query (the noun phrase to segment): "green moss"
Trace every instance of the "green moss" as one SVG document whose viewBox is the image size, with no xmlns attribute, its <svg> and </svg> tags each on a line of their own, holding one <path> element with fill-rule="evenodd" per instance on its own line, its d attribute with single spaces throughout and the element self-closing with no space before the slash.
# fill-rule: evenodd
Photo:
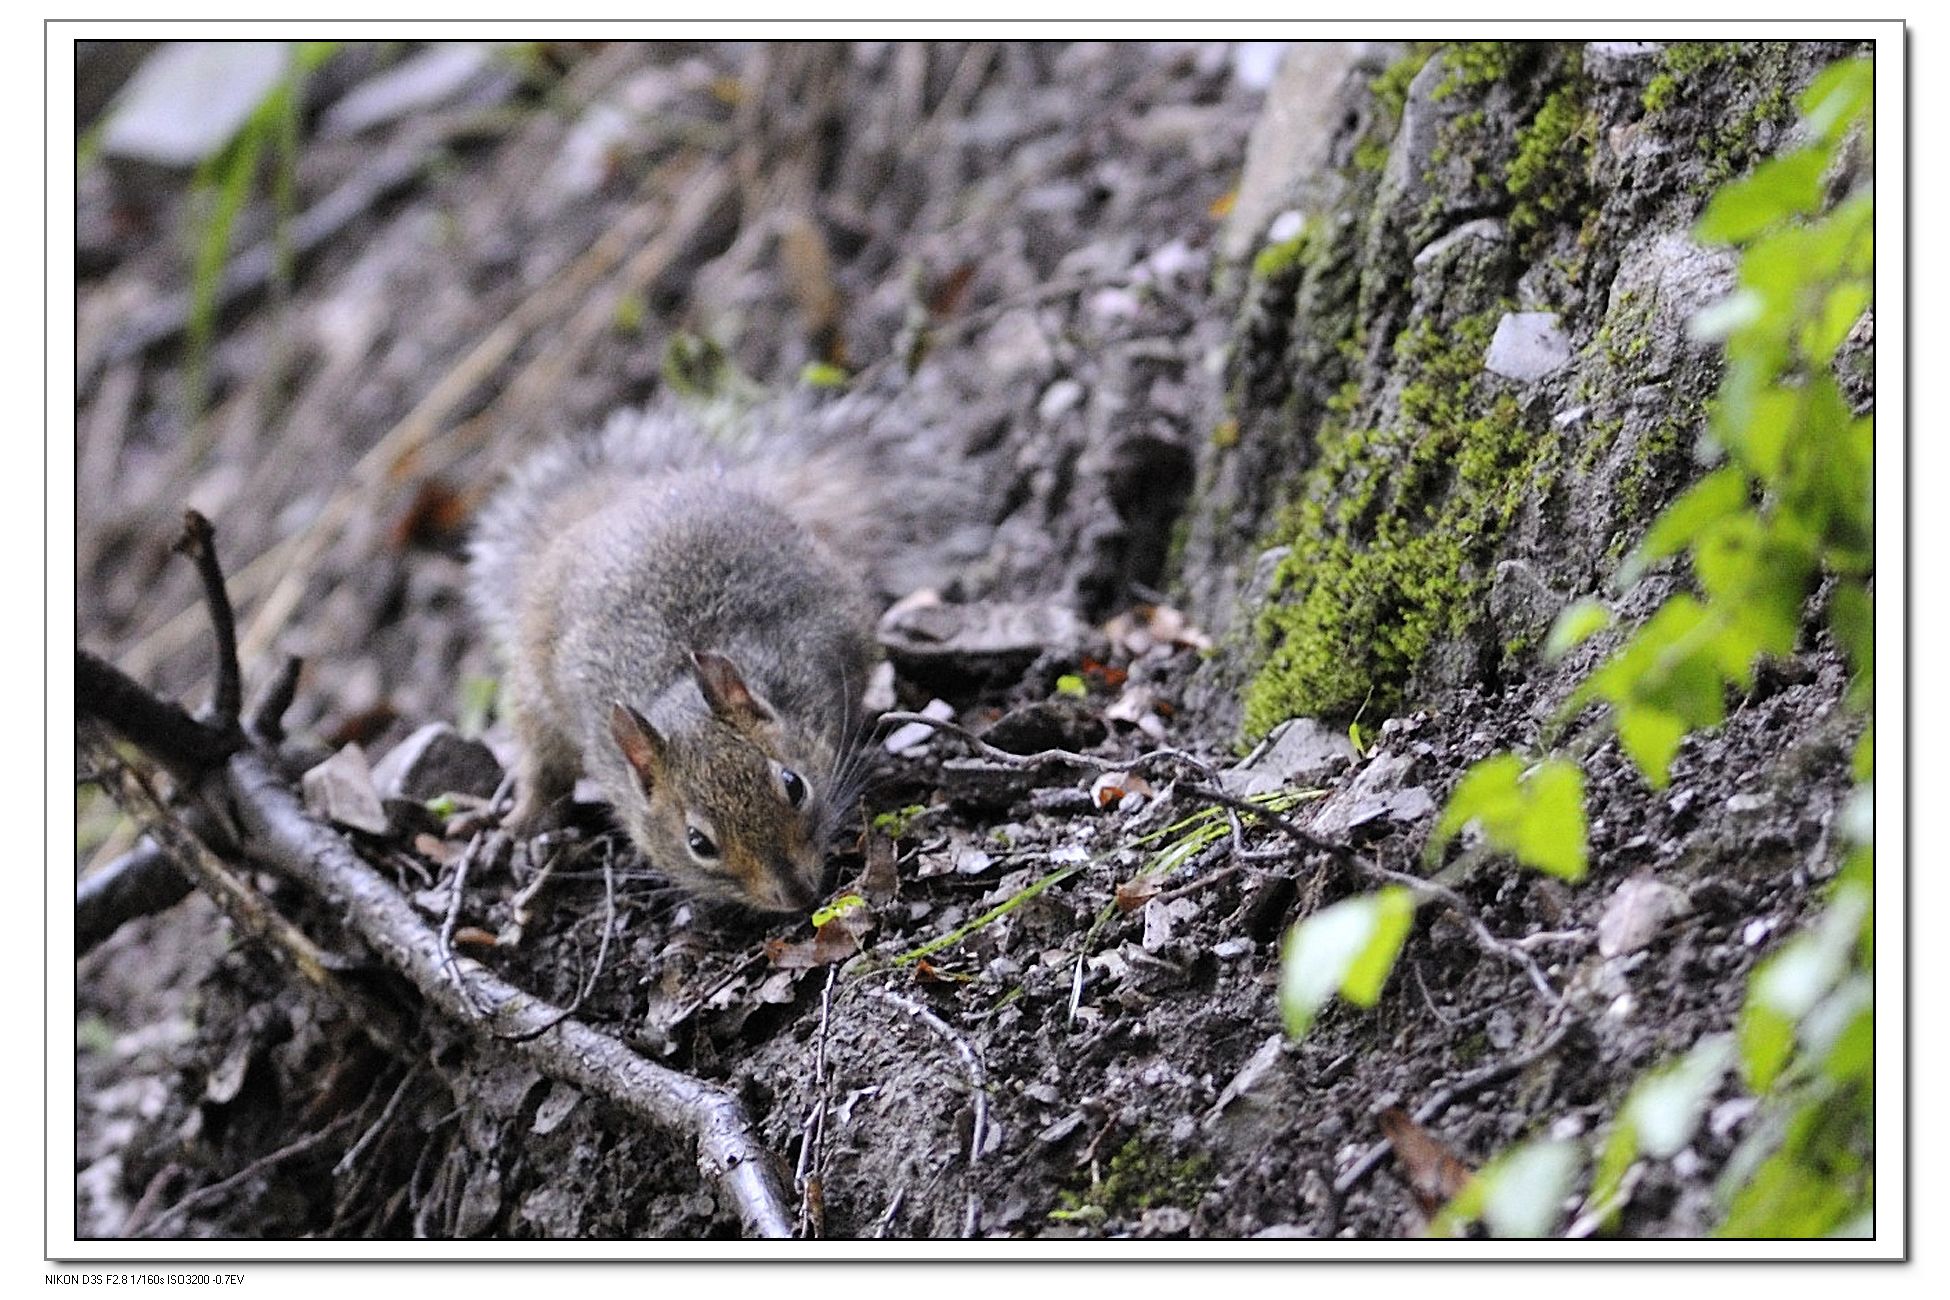
<svg viewBox="0 0 1950 1300">
<path fill-rule="evenodd" d="M 1425 318 L 1396 338 L 1393 369 L 1410 380 L 1400 391 L 1396 426 L 1373 430 L 1327 428 L 1320 437 L 1320 456 L 1297 503 L 1283 515 L 1271 543 L 1292 547 L 1274 575 L 1274 594 L 1255 626 L 1265 661 L 1244 695 L 1245 731 L 1257 736 L 1291 715 L 1346 715 L 1371 695 L 1382 708 L 1392 707 L 1415 668 L 1437 640 L 1463 635 L 1475 620 L 1488 587 L 1483 564 L 1530 495 L 1550 490 L 1556 437 L 1527 427 L 1514 397 L 1481 391 L 1482 356 L 1503 309 L 1499 307 L 1445 325 Z"/>
<path fill-rule="evenodd" d="M 1302 271 L 1314 253 L 1316 241 L 1311 232 L 1311 222 L 1291 238 L 1263 247 L 1253 260 L 1252 274 L 1259 281 L 1271 281 Z"/>
<path fill-rule="evenodd" d="M 1212 1183 L 1210 1156 L 1202 1152 L 1176 1159 L 1145 1143 L 1141 1137 L 1133 1137 L 1114 1153 L 1105 1168 L 1102 1179 L 1082 1187 L 1059 1191 L 1059 1205 L 1048 1217 L 1060 1221 L 1096 1223 L 1112 1216 L 1130 1218 L 1155 1207 L 1196 1205 Z"/>
<path fill-rule="evenodd" d="M 1641 97 L 1642 107 L 1649 113 L 1662 112 L 1682 97 L 1683 92 L 1689 91 L 1701 73 L 1717 68 L 1735 58 L 1739 48 L 1734 42 L 1674 42 L 1663 53 L 1661 71 L 1651 79 Z"/>
<path fill-rule="evenodd" d="M 1399 120 L 1405 106 L 1410 85 L 1438 48 L 1435 42 L 1413 42 L 1407 53 L 1392 63 L 1370 82 L 1370 89 L 1380 112 L 1392 123 Z"/>
<path fill-rule="evenodd" d="M 1447 47 L 1443 54 L 1446 76 L 1432 91 L 1432 99 L 1443 100 L 1461 91 L 1508 80 L 1530 53 L 1532 42 L 1458 42 Z"/>
<path fill-rule="evenodd" d="M 1391 143 L 1374 134 L 1363 137 L 1357 144 L 1352 155 L 1352 162 L 1356 168 L 1373 171 L 1380 171 L 1385 165 L 1391 150 Z"/>
<path fill-rule="evenodd" d="M 1660 72 L 1650 80 L 1640 99 L 1648 116 L 1699 103 L 1706 109 L 1707 128 L 1700 134 L 1696 156 L 1705 165 L 1691 188 L 1702 194 L 1744 170 L 1767 145 L 1766 128 L 1783 128 L 1794 116 L 1786 62 L 1795 56 L 1791 42 L 1676 42 L 1665 49 Z M 1734 111 L 1715 111 L 1710 96 L 1735 97 L 1761 85 L 1768 89 Z"/>
<path fill-rule="evenodd" d="M 1585 106 L 1577 82 L 1558 87 L 1546 99 L 1530 122 L 1516 134 L 1516 152 L 1505 172 L 1505 187 L 1514 201 L 1510 222 L 1511 233 L 1520 238 L 1583 206 L 1588 184 L 1597 129 L 1596 114 Z"/>
</svg>

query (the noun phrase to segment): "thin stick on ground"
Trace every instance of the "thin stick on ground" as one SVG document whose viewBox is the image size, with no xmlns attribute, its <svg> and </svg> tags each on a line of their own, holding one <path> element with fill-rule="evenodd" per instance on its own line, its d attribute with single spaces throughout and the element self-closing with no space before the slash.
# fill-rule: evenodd
<svg viewBox="0 0 1950 1300">
<path fill-rule="evenodd" d="M 894 1006 L 924 1025 L 950 1045 L 962 1062 L 968 1076 L 973 1109 L 968 1155 L 968 1166 L 971 1172 L 979 1161 L 986 1138 L 986 1074 L 980 1059 L 967 1039 L 929 1009 L 903 995 L 882 989 L 866 989 L 864 995 Z M 971 1180 L 963 1235 L 968 1238 L 978 1235 L 980 1224 L 980 1195 Z"/>
<path fill-rule="evenodd" d="M 485 1037 L 506 1037 L 506 1046 L 547 1076 L 583 1089 L 650 1123 L 695 1138 L 699 1172 L 723 1188 L 750 1235 L 790 1237 L 792 1223 L 776 1166 L 736 1097 L 723 1088 L 654 1064 L 624 1045 L 497 977 L 472 959 L 454 957 L 451 978 L 439 934 L 427 926 L 393 884 L 360 857 L 342 835 L 311 816 L 272 755 L 244 742 L 233 715 L 222 733 L 167 705 L 103 662 L 95 661 L 118 690 L 100 697 L 80 692 L 81 709 L 135 739 L 117 708 L 144 720 L 166 719 L 159 738 L 183 752 L 230 754 L 219 773 L 252 861 L 280 872 L 318 897 L 380 958 L 416 987 L 427 1004 Z M 213 896 L 250 918 L 252 897 L 168 813 L 141 781 L 116 781 L 139 807 L 153 807 L 158 838 L 181 836 L 182 862 L 190 869 L 208 868 Z M 253 919 L 320 986 L 332 990 L 328 961 L 297 929 L 273 914 Z M 221 575 L 205 588 L 212 622 L 218 628 L 219 682 L 236 673 L 234 645 L 220 631 L 230 614 Z M 97 770 L 115 771 L 119 763 L 106 736 L 95 733 Z M 78 671 L 87 658 L 77 651 Z"/>
<path fill-rule="evenodd" d="M 1514 1057 L 1488 1065 L 1454 1083 L 1439 1089 L 1413 1112 L 1412 1118 L 1419 1125 L 1431 1124 L 1456 1103 L 1521 1072 L 1556 1051 L 1576 1021 L 1566 1018 L 1553 1027 L 1536 1046 Z M 1391 1144 L 1384 1140 L 1369 1147 L 1356 1162 L 1334 1180 L 1332 1191 L 1337 1198 L 1345 1196 L 1364 1181 L 1392 1150 Z"/>
<path fill-rule="evenodd" d="M 1256 819 L 1275 829 L 1302 848 L 1324 853 L 1370 882 L 1401 885 L 1418 896 L 1438 900 L 1461 919 L 1473 943 L 1484 952 L 1521 969 L 1540 994 L 1555 1007 L 1563 999 L 1535 960 L 1521 947 L 1494 934 L 1463 898 L 1448 886 L 1421 877 L 1386 869 L 1346 846 L 1314 833 L 1279 812 L 1209 784 L 1184 783 L 1179 787 L 1186 795 Z M 1030 755 L 1014 754 L 991 745 L 961 725 L 918 713 L 892 712 L 882 715 L 881 723 L 918 723 L 953 734 L 972 747 L 983 758 L 1017 769 L 1061 765 L 1101 771 L 1130 771 L 1172 763 L 1187 766 L 1209 781 L 1212 769 L 1200 759 L 1176 749 L 1153 750 L 1130 759 L 1107 759 L 1060 749 L 1046 749 Z"/>
</svg>

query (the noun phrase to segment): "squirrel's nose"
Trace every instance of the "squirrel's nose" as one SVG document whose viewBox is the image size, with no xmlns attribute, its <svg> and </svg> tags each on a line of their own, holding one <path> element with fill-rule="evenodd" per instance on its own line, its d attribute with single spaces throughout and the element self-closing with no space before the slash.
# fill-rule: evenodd
<svg viewBox="0 0 1950 1300">
<path fill-rule="evenodd" d="M 818 893 L 814 886 L 798 875 L 790 863 L 781 863 L 774 870 L 774 893 L 781 905 L 791 910 L 807 910 L 817 901 Z"/>
</svg>

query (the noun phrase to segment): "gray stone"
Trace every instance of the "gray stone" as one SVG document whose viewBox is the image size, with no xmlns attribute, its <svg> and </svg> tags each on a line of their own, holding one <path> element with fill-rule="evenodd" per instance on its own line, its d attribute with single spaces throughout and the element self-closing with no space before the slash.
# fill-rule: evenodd
<svg viewBox="0 0 1950 1300">
<path fill-rule="evenodd" d="M 1571 360 L 1571 347 L 1554 312 L 1516 312 L 1505 314 L 1500 320 L 1485 356 L 1484 365 L 1491 372 L 1522 382 L 1536 382 L 1563 368 Z"/>
<path fill-rule="evenodd" d="M 321 123 L 321 134 L 328 137 L 348 136 L 454 100 L 494 71 L 492 48 L 488 43 L 456 42 L 434 45 L 356 86 L 326 112 Z"/>
<path fill-rule="evenodd" d="M 1310 178 L 1326 170 L 1341 117 L 1338 102 L 1342 86 L 1355 71 L 1363 51 L 1359 45 L 1335 42 L 1302 42 L 1289 47 L 1268 93 L 1265 106 L 1253 129 L 1233 206 L 1221 231 L 1218 247 L 1222 262 L 1239 262 L 1252 253 L 1275 215 L 1291 204 Z"/>
<path fill-rule="evenodd" d="M 1485 217 L 1466 222 L 1432 241 L 1414 256 L 1413 265 L 1418 270 L 1423 270 L 1441 259 L 1453 249 L 1467 242 L 1479 240 L 1494 243 L 1507 242 L 1508 236 L 1504 223 L 1494 218 Z"/>
<path fill-rule="evenodd" d="M 373 775 L 362 748 L 353 742 L 304 774 L 302 781 L 303 796 L 308 810 L 341 826 L 374 834 L 384 834 L 388 830 L 389 820 L 375 787 Z"/>
<path fill-rule="evenodd" d="M 1646 947 L 1672 917 L 1684 914 L 1690 908 L 1684 892 L 1670 885 L 1648 878 L 1640 877 L 1627 880 L 1615 891 L 1598 924 L 1598 951 L 1606 958 L 1632 953 Z"/>
<path fill-rule="evenodd" d="M 1221 774 L 1220 785 L 1230 793 L 1244 798 L 1290 785 L 1305 786 L 1328 777 L 1357 760 L 1358 754 L 1348 736 L 1309 718 L 1297 718 L 1281 724 L 1270 735 L 1268 745 L 1249 760 Z"/>
<path fill-rule="evenodd" d="M 1634 82 L 1644 76 L 1660 59 L 1665 47 L 1663 43 L 1639 41 L 1586 42 L 1583 53 L 1583 66 L 1585 71 L 1601 84 L 1620 84 Z"/>
<path fill-rule="evenodd" d="M 1095 641 L 1094 630 L 1071 609 L 1059 605 L 997 602 L 976 602 L 964 604 L 919 604 L 903 610 L 897 606 L 882 617 L 878 630 L 879 640 L 892 656 L 911 661 L 987 661 L 1032 658 L 1046 651 L 1075 652 Z"/>
<path fill-rule="evenodd" d="M 1412 755 L 1378 755 L 1348 785 L 1331 798 L 1312 822 L 1313 831 L 1329 839 L 1347 838 L 1354 830 L 1377 821 L 1413 822 L 1435 814 L 1437 805 L 1424 787 L 1405 784 L 1415 760 Z"/>
<path fill-rule="evenodd" d="M 216 154 L 228 144 L 290 69 L 290 42 L 180 42 L 163 45 L 143 65 L 129 83 L 103 129 L 101 148 L 104 155 L 186 171 Z"/>
<path fill-rule="evenodd" d="M 465 739 L 446 723 L 431 723 L 417 730 L 393 749 L 373 768 L 372 782 L 382 798 L 424 801 L 448 794 L 462 794 L 482 798 L 493 796 L 503 777 L 503 770 L 490 749 L 482 741 Z"/>
<path fill-rule="evenodd" d="M 1440 143 L 1441 128 L 1448 111 L 1435 98 L 1435 89 L 1445 81 L 1449 73 L 1442 55 L 1431 57 L 1409 84 L 1399 127 L 1384 166 L 1375 201 L 1377 208 L 1405 219 L 1422 210 L 1433 189 L 1434 153 Z"/>
</svg>

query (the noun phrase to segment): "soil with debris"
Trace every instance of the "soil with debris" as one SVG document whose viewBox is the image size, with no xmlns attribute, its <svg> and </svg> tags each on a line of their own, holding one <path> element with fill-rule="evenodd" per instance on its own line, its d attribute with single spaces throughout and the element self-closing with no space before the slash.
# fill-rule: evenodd
<svg viewBox="0 0 1950 1300">
<path fill-rule="evenodd" d="M 1234 465 L 1214 428 L 1273 428 L 1334 387 L 1303 370 L 1310 279 L 1271 283 L 1249 266 L 1279 208 L 1250 176 L 1273 84 L 1263 52 L 1212 45 L 569 46 L 474 51 L 352 46 L 311 77 L 290 179 L 296 223 L 277 220 L 275 157 L 240 216 L 212 347 L 196 347 L 186 249 L 200 226 L 184 169 L 103 148 L 79 173 L 77 617 L 80 641 L 169 696 L 199 703 L 211 669 L 193 573 L 168 551 L 186 505 L 216 521 L 253 684 L 290 653 L 308 664 L 289 722 L 294 773 L 358 744 L 343 798 L 401 794 L 351 839 L 466 954 L 664 1065 L 735 1088 L 783 1170 L 804 1233 L 829 1237 L 1401 1237 L 1427 1223 L 1378 1119 L 1398 1107 L 1471 1167 L 1524 1136 L 1597 1132 L 1642 1070 L 1731 1025 L 1753 964 L 1817 905 L 1853 741 L 1839 656 L 1817 635 L 1677 759 L 1670 788 L 1652 793 L 1611 743 L 1586 758 L 1593 874 L 1576 887 L 1482 856 L 1455 881 L 1459 907 L 1424 906 L 1377 1007 L 1331 1006 L 1302 1041 L 1281 1029 L 1279 945 L 1294 922 L 1365 884 L 1350 862 L 1417 871 L 1439 806 L 1469 762 L 1537 739 L 1571 677 L 1451 644 L 1381 692 L 1384 716 L 1295 718 L 1261 740 L 1239 729 L 1262 539 L 1312 453 L 1267 436 Z M 462 603 L 465 529 L 499 471 L 541 441 L 650 402 L 847 423 L 961 486 L 954 525 L 882 581 L 888 599 L 934 588 L 957 614 L 920 637 L 888 624 L 893 704 L 966 729 L 883 728 L 861 817 L 841 838 L 830 918 L 767 923 L 693 902 L 661 881 L 592 803 L 538 842 L 474 834 L 512 752 L 489 707 L 496 670 Z M 196 899 L 126 927 L 76 964 L 78 1236 L 684 1238 L 735 1236 L 739 1218 L 687 1147 L 431 1015 L 402 1061 Z M 1583 350 L 1656 221 L 1697 206 L 1643 140 L 1594 220 L 1603 259 L 1568 326 Z M 1641 1168 L 1620 1232 L 1699 1236 L 1746 1111 L 1729 1092 L 1685 1152 Z M 1621 452 L 1598 452 L 1605 519 L 1627 533 L 1688 480 L 1683 453 L 1638 468 L 1630 507 L 1613 504 Z M 1404 49 L 1362 50 L 1326 128 L 1347 155 L 1378 120 L 1371 84 Z M 133 829 L 83 786 L 76 849 L 84 873 L 130 850 Z M 1614 541 L 1607 531 L 1566 561 L 1534 527 L 1516 533 L 1548 596 Z M 261 871 L 266 896 L 326 944 L 353 942 L 315 899 Z M 1274 796 L 1333 853 L 1200 792 Z M 1499 648 L 1510 583 L 1502 568 L 1472 636 Z M 1428 305 L 1400 280 L 1371 299 L 1402 328 Z M 1648 380 L 1710 389 L 1713 368 L 1688 353 Z M 1529 91 L 1483 90 L 1491 127 Z M 1384 362 L 1360 400 L 1398 401 Z"/>
</svg>

